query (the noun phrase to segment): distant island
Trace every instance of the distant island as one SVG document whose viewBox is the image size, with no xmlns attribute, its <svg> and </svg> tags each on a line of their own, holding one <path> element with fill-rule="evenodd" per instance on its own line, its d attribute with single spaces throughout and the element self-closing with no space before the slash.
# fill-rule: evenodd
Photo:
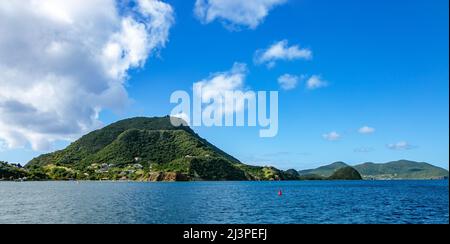
<svg viewBox="0 0 450 244">
<path fill-rule="evenodd" d="M 378 164 L 369 162 L 353 166 L 352 167 L 360 173 L 363 179 L 370 180 L 389 180 L 412 179 L 448 179 L 449 171 L 439 167 L 434 166 L 430 164 L 422 162 L 417 162 L 405 160 L 401 160 L 397 161 L 394 161 L 382 164 Z M 339 169 L 348 167 L 350 166 L 343 162 L 337 162 L 314 169 L 298 171 L 301 176 L 313 175 L 323 177 L 328 177 L 335 173 Z"/>
<path fill-rule="evenodd" d="M 284 171 L 270 166 L 263 167 L 247 165 L 213 145 L 198 135 L 188 126 L 175 127 L 170 122 L 170 116 L 149 118 L 141 117 L 123 120 L 87 134 L 64 149 L 53 153 L 42 155 L 32 160 L 24 166 L 17 164 L 9 164 L 5 162 L 0 162 L 0 180 L 119 180 L 142 181 L 220 181 L 231 180 L 242 181 L 251 180 L 255 181 L 276 180 L 350 180 L 373 179 L 443 179 L 448 178 L 448 171 L 429 164 L 403 160 L 384 164 L 365 163 L 353 167 L 341 162 L 335 163 L 315 169 L 298 171 L 294 169 Z"/>
</svg>

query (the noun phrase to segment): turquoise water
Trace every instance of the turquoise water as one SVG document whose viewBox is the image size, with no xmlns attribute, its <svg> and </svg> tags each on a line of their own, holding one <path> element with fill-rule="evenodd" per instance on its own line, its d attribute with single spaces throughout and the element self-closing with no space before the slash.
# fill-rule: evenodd
<svg viewBox="0 0 450 244">
<path fill-rule="evenodd" d="M 449 190 L 448 181 L 358 181 L 354 182 L 334 181 L 298 181 L 293 182 L 194 182 L 172 183 L 72 182 L 0 182 L 0 223 L 189 223 L 364 223 L 449 223 Z M 284 191 L 282 196 L 277 196 L 280 188 Z"/>
</svg>

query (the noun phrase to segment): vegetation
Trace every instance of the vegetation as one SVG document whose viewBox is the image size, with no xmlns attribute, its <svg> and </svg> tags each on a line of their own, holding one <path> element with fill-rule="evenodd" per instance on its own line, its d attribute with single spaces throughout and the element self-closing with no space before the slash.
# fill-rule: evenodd
<svg viewBox="0 0 450 244">
<path fill-rule="evenodd" d="M 4 162 L 0 162 L 0 180 L 109 180 L 158 181 L 191 180 L 324 180 L 349 179 L 374 178 L 429 178 L 448 177 L 448 171 L 423 163 L 418 163 L 407 161 L 401 161 L 380 165 L 368 163 L 351 168 L 347 164 L 340 162 L 310 170 L 297 171 L 293 169 L 285 171 L 268 166 L 263 167 L 246 165 L 203 139 L 187 126 L 174 127 L 170 122 L 171 117 L 153 118 L 145 118 L 140 117 L 120 121 L 88 134 L 75 141 L 65 149 L 53 153 L 42 155 L 32 160 L 23 168 L 19 165 L 8 164 Z"/>
<path fill-rule="evenodd" d="M 20 164 L 10 164 L 6 162 L 0 161 L 0 180 L 11 180 L 16 179 L 23 178 L 27 176 L 27 172 L 24 170 Z"/>
<path fill-rule="evenodd" d="M 431 165 L 432 164 L 418 162 L 403 160 L 385 163 L 385 164 L 366 163 L 354 166 L 353 168 L 357 170 L 361 175 L 363 179 L 443 179 L 448 178 L 449 173 L 447 170 Z M 342 162 L 338 162 L 332 164 L 314 169 L 298 171 L 302 178 L 313 175 L 321 177 L 330 177 L 333 173 L 342 168 L 348 167 L 348 165 Z"/>
<path fill-rule="evenodd" d="M 84 168 L 96 160 L 116 160 L 116 162 L 107 162 L 125 165 L 133 162 L 135 157 L 140 157 L 132 154 L 141 154 L 149 160 L 154 160 L 160 163 L 166 163 L 180 157 L 184 153 L 203 154 L 215 154 L 220 155 L 232 162 L 239 162 L 238 160 L 227 154 L 201 138 L 192 130 L 186 126 L 174 127 L 170 122 L 170 117 L 162 117 L 148 118 L 140 117 L 120 121 L 112 124 L 102 129 L 89 133 L 78 140 L 65 149 L 54 153 L 43 155 L 34 159 L 29 163 L 29 167 L 42 166 L 48 164 L 58 164 L 72 166 L 76 166 L 80 169 Z M 139 148 L 144 145 L 146 148 Z"/>
<path fill-rule="evenodd" d="M 321 176 L 316 174 L 304 174 L 299 176 L 299 180 L 326 180 L 326 177 Z"/>
<path fill-rule="evenodd" d="M 190 180 L 274 180 L 297 179 L 295 175 L 285 173 L 272 167 L 257 167 L 245 165 L 200 137 L 187 126 L 175 127 L 170 123 L 170 116 L 161 118 L 138 118 L 123 120 L 88 134 L 64 149 L 50 154 L 43 155 L 32 160 L 26 167 L 30 170 L 39 170 L 47 175 L 48 179 L 57 180 L 70 180 L 74 179 L 85 180 L 156 180 L 169 178 L 174 179 L 181 176 Z"/>
<path fill-rule="evenodd" d="M 335 171 L 328 179 L 331 180 L 362 180 L 362 178 L 360 174 L 357 170 L 352 167 L 344 167 Z"/>
<path fill-rule="evenodd" d="M 43 180 L 47 179 L 47 175 L 43 172 L 42 171 L 37 169 L 29 170 L 24 168 L 19 164 L 10 164 L 7 162 L 0 161 L 0 180 L 9 180 L 7 181 L 14 180 Z"/>
<path fill-rule="evenodd" d="M 196 158 L 190 159 L 190 168 L 189 175 L 192 179 L 209 180 L 249 180 L 246 176 L 244 171 L 240 169 L 225 159 L 221 158 L 213 158 L 210 157 L 206 158 Z"/>
<path fill-rule="evenodd" d="M 352 167 L 348 166 L 346 166 L 336 169 L 330 176 L 326 176 L 315 174 L 300 174 L 299 179 L 300 180 L 362 180 L 362 178 L 360 174 L 357 170 Z M 324 169 L 323 167 L 322 170 Z"/>
<path fill-rule="evenodd" d="M 294 178 L 298 178 L 300 175 L 298 171 L 294 169 L 289 169 L 285 171 L 285 174 L 289 176 Z"/>
<path fill-rule="evenodd" d="M 395 161 L 384 164 L 365 163 L 354 167 L 362 174 L 364 179 L 441 179 L 448 178 L 449 174 L 447 170 L 437 167 L 427 163 L 420 162 L 416 162 L 404 160 Z"/>
<path fill-rule="evenodd" d="M 315 169 L 305 170 L 299 171 L 299 174 L 303 176 L 308 175 L 314 175 L 322 177 L 329 177 L 337 170 L 344 167 L 348 167 L 348 165 L 342 162 L 336 162 L 329 165 L 323 166 L 320 167 Z"/>
</svg>

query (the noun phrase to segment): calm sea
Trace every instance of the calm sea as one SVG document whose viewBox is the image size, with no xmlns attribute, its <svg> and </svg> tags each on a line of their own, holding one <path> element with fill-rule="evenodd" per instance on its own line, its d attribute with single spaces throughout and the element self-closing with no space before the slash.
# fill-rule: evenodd
<svg viewBox="0 0 450 244">
<path fill-rule="evenodd" d="M 300 182 L 206 182 L 160 183 L 77 182 L 26 182 L 20 183 L 0 182 L 0 223 L 265 223 L 444 223 L 449 224 L 449 188 L 448 181 L 358 181 L 354 182 L 334 181 L 304 181 Z M 277 196 L 281 188 L 283 195 Z"/>
</svg>

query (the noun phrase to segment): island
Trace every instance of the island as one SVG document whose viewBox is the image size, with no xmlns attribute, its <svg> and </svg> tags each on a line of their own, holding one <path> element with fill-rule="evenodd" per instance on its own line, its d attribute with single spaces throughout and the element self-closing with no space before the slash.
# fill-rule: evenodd
<svg viewBox="0 0 450 244">
<path fill-rule="evenodd" d="M 435 179 L 448 177 L 448 171 L 428 164 L 405 161 L 383 165 L 368 163 L 352 167 L 342 162 L 335 163 L 315 169 L 299 171 L 291 169 L 285 171 L 269 166 L 254 166 L 245 164 L 202 138 L 180 119 L 181 126 L 173 126 L 171 122 L 174 118 L 167 116 L 150 118 L 140 117 L 122 120 L 90 133 L 82 137 L 64 149 L 34 158 L 23 167 L 19 164 L 9 164 L 5 162 L 0 162 L 0 180 L 116 180 L 139 181 L 225 181 L 229 180 L 240 181 L 307 180 L 353 180 L 387 178 L 400 178 Z"/>
</svg>

